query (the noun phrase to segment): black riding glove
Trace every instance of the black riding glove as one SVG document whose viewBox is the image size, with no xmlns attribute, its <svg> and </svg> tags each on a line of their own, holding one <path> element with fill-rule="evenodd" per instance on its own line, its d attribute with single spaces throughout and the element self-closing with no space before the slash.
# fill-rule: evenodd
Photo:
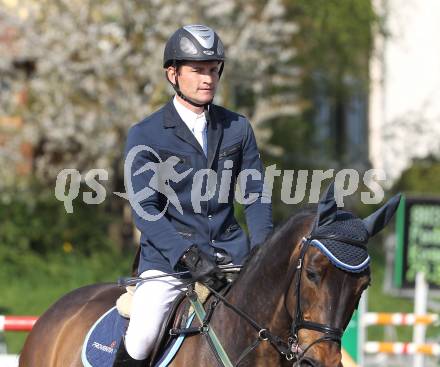
<svg viewBox="0 0 440 367">
<path fill-rule="evenodd" d="M 181 258 L 181 261 L 183 264 L 189 271 L 191 275 L 194 280 L 199 281 L 207 285 L 216 290 L 220 289 L 226 284 L 224 275 L 212 260 L 205 254 L 195 245 L 193 245 L 187 250 Z"/>
</svg>

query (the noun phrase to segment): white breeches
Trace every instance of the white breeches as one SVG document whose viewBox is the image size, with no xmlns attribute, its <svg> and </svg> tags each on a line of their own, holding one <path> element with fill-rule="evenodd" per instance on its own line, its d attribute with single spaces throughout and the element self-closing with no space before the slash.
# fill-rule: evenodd
<svg viewBox="0 0 440 367">
<path fill-rule="evenodd" d="M 138 284 L 133 297 L 130 321 L 126 333 L 125 340 L 126 350 L 131 357 L 137 360 L 145 360 L 150 353 L 158 336 L 161 326 L 168 311 L 172 303 L 179 293 L 186 290 L 184 281 L 170 276 L 147 281 Z M 145 277 L 166 274 L 157 270 L 147 270 L 141 274 L 141 277 Z"/>
</svg>

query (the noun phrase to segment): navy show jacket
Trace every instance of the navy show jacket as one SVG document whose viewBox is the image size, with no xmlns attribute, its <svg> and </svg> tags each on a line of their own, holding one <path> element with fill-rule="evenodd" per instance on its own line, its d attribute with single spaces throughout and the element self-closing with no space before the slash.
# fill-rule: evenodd
<svg viewBox="0 0 440 367">
<path fill-rule="evenodd" d="M 189 174 L 179 182 L 169 181 L 169 185 L 177 195 L 183 214 L 160 192 L 155 191 L 139 202 L 143 210 L 151 215 L 157 215 L 163 211 L 164 215 L 152 222 L 143 218 L 133 209 L 134 222 L 141 233 L 141 247 L 138 274 L 146 270 L 154 269 L 169 273 L 180 269 L 178 260 L 191 245 L 196 244 L 202 251 L 214 257 L 216 249 L 222 249 L 230 255 L 234 264 L 241 264 L 253 246 L 263 243 L 272 230 L 272 209 L 269 197 L 262 201 L 263 193 L 263 168 L 251 125 L 245 117 L 214 104 L 210 106 L 207 130 L 207 158 L 197 140 L 180 117 L 171 100 L 162 108 L 129 129 L 125 151 L 126 158 L 131 149 L 140 146 L 150 147 L 140 151 L 135 155 L 131 170 L 131 183 L 134 193 L 146 188 L 154 174 L 154 170 L 147 170 L 141 174 L 133 175 L 138 169 L 151 162 L 158 162 L 157 154 L 163 162 L 174 155 L 179 162 L 174 166 L 175 172 L 182 173 L 190 169 Z M 261 174 L 261 179 L 247 178 L 245 197 L 249 194 L 259 198 L 252 203 L 244 204 L 246 221 L 249 229 L 250 241 L 235 219 L 233 205 L 235 186 L 238 173 L 245 169 L 257 169 Z M 215 191 L 212 198 L 200 202 L 200 210 L 195 210 L 192 203 L 191 193 L 194 176 L 198 170 L 208 168 L 217 173 L 217 185 L 207 188 Z M 231 184 L 225 194 L 219 190 L 221 177 L 232 170 Z M 128 171 L 124 174 L 127 183 Z M 202 191 L 207 189 L 205 181 Z M 223 197 L 220 201 L 219 194 Z"/>
</svg>

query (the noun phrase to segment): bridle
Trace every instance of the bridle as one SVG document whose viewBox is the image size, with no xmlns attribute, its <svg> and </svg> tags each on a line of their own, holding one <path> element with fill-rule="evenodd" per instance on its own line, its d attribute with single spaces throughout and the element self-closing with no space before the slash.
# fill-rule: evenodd
<svg viewBox="0 0 440 367">
<path fill-rule="evenodd" d="M 225 299 L 223 295 L 208 287 L 216 299 L 215 304 L 219 301 L 223 302 L 225 306 L 231 309 L 245 320 L 258 331 L 258 337 L 251 345 L 242 352 L 234 366 L 238 366 L 245 357 L 256 348 L 263 341 L 267 341 L 271 343 L 281 356 L 290 361 L 295 361 L 296 364 L 301 361 L 312 346 L 322 342 L 332 342 L 336 343 L 340 346 L 343 333 L 345 328 L 337 328 L 312 321 L 304 320 L 301 304 L 301 286 L 302 272 L 305 256 L 313 240 L 320 239 L 324 240 L 326 239 L 337 240 L 343 242 L 347 242 L 353 245 L 363 246 L 365 243 L 352 238 L 350 239 L 332 233 L 324 236 L 313 233 L 306 238 L 302 238 L 302 247 L 295 267 L 292 271 L 292 275 L 289 278 L 288 285 L 293 283 L 295 277 L 296 301 L 296 305 L 295 312 L 290 329 L 290 336 L 287 343 L 280 337 L 271 333 L 269 329 L 265 328 L 260 325 L 248 315 Z M 300 348 L 298 334 L 301 329 L 313 330 L 322 333 L 322 337 L 316 339 L 303 349 Z M 285 303 L 287 302 L 287 294 L 285 298 Z M 285 304 L 286 310 L 288 310 L 287 304 Z"/>
<path fill-rule="evenodd" d="M 344 330 L 340 328 L 336 328 L 323 324 L 311 321 L 304 320 L 303 313 L 301 307 L 301 281 L 304 258 L 313 238 L 309 237 L 302 240 L 303 245 L 301 249 L 300 255 L 297 261 L 297 265 L 293 274 L 296 278 L 295 289 L 296 287 L 296 306 L 291 327 L 291 336 L 289 339 L 289 344 L 296 361 L 299 362 L 305 355 L 310 348 L 315 345 L 322 342 L 334 342 L 341 346 L 341 340 Z M 323 336 L 315 340 L 302 350 L 299 346 L 298 332 L 302 329 L 313 330 L 322 333 Z"/>
</svg>

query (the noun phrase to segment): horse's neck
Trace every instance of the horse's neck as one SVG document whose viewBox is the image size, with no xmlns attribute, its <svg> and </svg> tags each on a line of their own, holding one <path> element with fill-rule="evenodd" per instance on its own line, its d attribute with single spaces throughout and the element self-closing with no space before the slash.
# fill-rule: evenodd
<svg viewBox="0 0 440 367">
<path fill-rule="evenodd" d="M 288 327 L 288 322 L 289 316 L 285 307 L 285 299 L 289 286 L 289 281 L 293 274 L 292 256 L 301 237 L 297 235 L 292 238 L 292 236 L 284 236 L 284 238 L 274 238 L 250 260 L 243 273 L 236 282 L 229 295 L 230 302 L 238 307 L 257 321 L 261 326 L 269 328 L 274 332 L 278 329 Z"/>
<path fill-rule="evenodd" d="M 289 334 L 291 318 L 285 306 L 285 297 L 288 291 L 290 279 L 293 275 L 294 264 L 299 242 L 309 229 L 311 221 L 310 215 L 293 218 L 254 254 L 242 272 L 227 296 L 228 301 L 252 318 L 260 327 L 269 329 L 272 333 L 281 337 L 286 340 Z M 237 360 L 241 354 L 258 337 L 258 331 L 240 316 L 221 303 L 213 317 L 212 324 L 232 360 Z M 264 365 L 279 366 L 279 355 L 269 343 L 263 343 L 260 348 L 266 348 Z M 252 353 L 253 362 L 256 367 L 261 365 L 256 363 L 257 354 Z"/>
</svg>

